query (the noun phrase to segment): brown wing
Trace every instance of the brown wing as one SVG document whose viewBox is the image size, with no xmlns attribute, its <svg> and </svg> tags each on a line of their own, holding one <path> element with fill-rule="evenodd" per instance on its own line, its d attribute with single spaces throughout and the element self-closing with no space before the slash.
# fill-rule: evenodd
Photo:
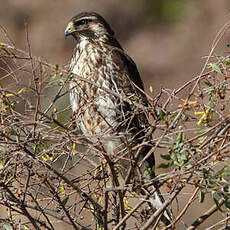
<svg viewBox="0 0 230 230">
<path fill-rule="evenodd" d="M 140 89 L 144 90 L 143 82 L 142 81 L 139 74 L 137 67 L 134 61 L 126 54 L 125 54 L 123 50 L 114 48 L 112 51 L 112 52 L 111 56 L 113 61 L 117 66 L 118 67 L 120 72 L 129 78 L 129 80 L 139 87 Z"/>
<path fill-rule="evenodd" d="M 113 67 L 115 70 L 113 74 L 113 77 L 115 77 L 117 86 L 126 96 L 130 101 L 130 103 L 127 103 L 127 110 L 131 111 L 136 113 L 137 119 L 138 117 L 139 126 L 145 126 L 147 122 L 147 116 L 143 108 L 143 107 L 147 107 L 148 103 L 147 99 L 144 93 L 143 94 L 144 88 L 143 83 L 141 79 L 136 65 L 132 59 L 120 49 L 115 48 L 111 50 L 112 56 L 111 54 L 112 59 Z"/>
<path fill-rule="evenodd" d="M 137 143 L 135 144 L 142 142 L 145 136 L 148 125 L 148 116 L 144 108 L 147 107 L 148 103 L 147 99 L 145 95 L 141 90 L 145 91 L 144 90 L 143 83 L 141 79 L 136 65 L 132 59 L 126 54 L 121 50 L 116 48 L 112 50 L 112 61 L 116 70 L 115 76 L 118 80 L 116 82 L 118 86 L 125 94 L 129 98 L 131 102 L 127 102 L 123 105 L 123 109 L 125 108 L 127 116 L 126 115 L 127 121 L 125 126 L 130 126 L 130 129 L 136 136 Z M 144 167 L 148 168 L 152 168 L 155 164 L 153 153 L 146 161 Z M 152 146 L 146 146 L 142 148 L 143 157 L 148 153 Z M 147 139 L 151 139 L 150 135 Z"/>
</svg>

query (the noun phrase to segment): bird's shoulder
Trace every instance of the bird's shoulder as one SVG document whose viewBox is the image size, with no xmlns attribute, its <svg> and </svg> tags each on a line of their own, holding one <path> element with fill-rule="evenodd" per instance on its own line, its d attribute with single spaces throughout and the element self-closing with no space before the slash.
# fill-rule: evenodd
<svg viewBox="0 0 230 230">
<path fill-rule="evenodd" d="M 112 48 L 110 54 L 111 52 L 111 57 L 117 71 L 118 78 L 120 78 L 120 81 L 117 81 L 118 86 L 127 97 L 130 100 L 125 105 L 127 111 L 133 111 L 135 114 L 132 121 L 132 126 L 138 128 L 145 126 L 148 122 L 148 116 L 145 111 L 148 106 L 148 101 L 145 93 L 144 92 L 144 87 L 136 65 L 134 61 L 121 49 L 117 48 Z"/>
<path fill-rule="evenodd" d="M 124 50 L 115 47 L 111 49 L 110 53 L 112 61 L 119 72 L 123 74 L 123 76 L 128 77 L 131 82 L 132 83 L 133 83 L 142 90 L 144 90 L 144 88 L 143 83 L 136 65 L 135 63 L 130 56 L 127 55 Z"/>
</svg>

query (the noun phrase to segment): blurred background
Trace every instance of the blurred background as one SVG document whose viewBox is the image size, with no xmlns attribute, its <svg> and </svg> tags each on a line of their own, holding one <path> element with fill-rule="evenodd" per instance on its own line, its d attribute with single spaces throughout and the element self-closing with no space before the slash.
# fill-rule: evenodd
<svg viewBox="0 0 230 230">
<path fill-rule="evenodd" d="M 18 48 L 27 49 L 26 42 L 25 22 L 28 23 L 29 37 L 33 55 L 41 57 L 51 63 L 56 64 L 63 65 L 68 63 L 73 52 L 74 42 L 73 38 L 64 39 L 64 29 L 71 17 L 83 11 L 95 11 L 103 15 L 111 25 L 115 32 L 118 39 L 124 48 L 136 63 L 147 88 L 151 85 L 156 91 L 160 87 L 167 87 L 172 88 L 177 87 L 184 82 L 200 72 L 205 60 L 201 59 L 208 54 L 213 40 L 221 26 L 229 19 L 230 1 L 226 0 L 217 1 L 215 0 L 195 0 L 191 1 L 187 0 L 163 0 L 159 1 L 145 0 L 128 0 L 124 1 L 120 0 L 99 0 L 95 1 L 85 0 L 55 0 L 51 1 L 43 0 L 36 1 L 24 0 L 4 0 L 1 5 L 0 10 L 0 23 L 8 32 Z M 2 32 L 0 33 L 0 41 L 4 40 Z M 221 49 L 226 50 L 226 41 Z"/>
<path fill-rule="evenodd" d="M 149 0 L 99 0 L 95 1 L 85 0 L 55 0 L 51 1 L 43 0 L 36 1 L 26 0 L 2 0 L 0 11 L 0 25 L 5 28 L 17 47 L 24 50 L 28 50 L 26 39 L 25 22 L 28 26 L 28 33 L 33 56 L 40 57 L 50 63 L 64 66 L 68 64 L 72 55 L 75 41 L 71 38 L 65 40 L 64 35 L 64 30 L 69 20 L 75 15 L 83 11 L 95 11 L 101 14 L 109 23 L 115 32 L 118 39 L 123 47 L 136 63 L 147 90 L 147 92 L 152 85 L 155 95 L 161 87 L 170 88 L 178 88 L 185 82 L 200 73 L 205 61 L 205 57 L 209 54 L 213 41 L 220 28 L 229 20 L 230 6 L 230 0 L 218 0 L 163 0 L 159 1 Z M 216 51 L 225 55 L 230 49 L 226 47 L 230 37 L 227 33 L 220 43 Z M 6 39 L 1 31 L 0 36 L 0 42 L 6 42 Z M 185 222 L 191 223 L 195 218 L 190 215 Z M 0 84 L 7 79 L 1 79 L 3 75 L 0 68 Z M 203 204 L 204 211 L 211 205 Z M 194 213 L 196 213 L 196 207 L 193 207 Z M 203 225 L 200 229 L 205 229 Z"/>
</svg>

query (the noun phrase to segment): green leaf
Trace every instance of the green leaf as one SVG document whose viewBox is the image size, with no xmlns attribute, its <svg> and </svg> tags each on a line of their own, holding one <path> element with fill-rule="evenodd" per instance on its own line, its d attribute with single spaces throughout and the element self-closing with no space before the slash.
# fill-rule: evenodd
<svg viewBox="0 0 230 230">
<path fill-rule="evenodd" d="M 158 168 L 168 168 L 172 165 L 169 163 L 162 163 L 158 165 Z"/>
<path fill-rule="evenodd" d="M 164 120 L 165 118 L 165 113 L 161 110 L 158 111 L 159 113 L 160 120 Z"/>
<path fill-rule="evenodd" d="M 171 160 L 171 156 L 169 154 L 165 155 L 162 155 L 161 153 L 161 158 L 165 160 Z"/>
<path fill-rule="evenodd" d="M 8 224 L 4 224 L 3 226 L 5 230 L 12 230 L 11 226 L 7 223 Z"/>
<path fill-rule="evenodd" d="M 230 199 L 225 200 L 225 203 L 224 203 L 226 207 L 226 208 L 230 209 Z"/>
<path fill-rule="evenodd" d="M 177 137 L 176 146 L 176 147 L 179 146 L 180 143 L 184 143 L 184 138 L 185 140 L 184 133 L 182 132 L 180 132 Z"/>
<path fill-rule="evenodd" d="M 69 197 L 69 196 L 65 198 L 61 201 L 64 206 L 67 204 Z"/>
<path fill-rule="evenodd" d="M 205 84 L 209 87 L 213 86 L 212 85 L 208 80 L 205 80 L 204 83 Z"/>
<path fill-rule="evenodd" d="M 214 203 L 215 201 L 216 207 L 217 207 L 219 211 L 223 212 L 223 211 L 220 206 L 219 203 L 218 199 L 214 197 L 213 196 Z"/>
<path fill-rule="evenodd" d="M 208 68 L 210 68 L 215 71 L 219 73 L 222 73 L 220 67 L 215 63 L 209 63 L 208 66 Z"/>
<path fill-rule="evenodd" d="M 203 136 L 199 138 L 198 139 L 198 144 L 200 145 L 204 143 L 204 142 L 207 138 L 207 136 Z"/>
<path fill-rule="evenodd" d="M 182 119 L 184 121 L 188 121 L 189 117 L 187 114 L 183 114 Z"/>
<path fill-rule="evenodd" d="M 205 196 L 204 192 L 200 190 L 199 195 L 199 202 L 202 203 L 203 203 Z"/>
<path fill-rule="evenodd" d="M 223 168 L 216 172 L 216 173 L 212 176 L 216 178 L 217 177 L 218 177 L 224 173 L 225 168 L 223 166 Z"/>
<path fill-rule="evenodd" d="M 193 165 L 191 164 L 187 164 L 186 167 L 186 169 L 189 169 L 193 167 Z"/>
<path fill-rule="evenodd" d="M 0 145 L 0 152 L 5 152 L 5 147 Z"/>
<path fill-rule="evenodd" d="M 206 132 L 209 132 L 207 131 L 211 128 L 204 128 L 200 130 L 195 132 L 197 134 L 202 134 Z"/>
<path fill-rule="evenodd" d="M 63 79 L 59 79 L 59 83 L 64 84 L 66 83 L 66 78 L 61 78 Z"/>
<path fill-rule="evenodd" d="M 227 177 L 228 176 L 230 175 L 230 170 L 226 165 L 224 168 L 224 173 Z"/>
</svg>

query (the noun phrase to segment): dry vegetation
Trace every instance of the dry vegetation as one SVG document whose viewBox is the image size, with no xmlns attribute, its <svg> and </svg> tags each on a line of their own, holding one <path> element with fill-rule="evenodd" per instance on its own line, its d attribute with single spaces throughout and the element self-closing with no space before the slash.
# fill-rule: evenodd
<svg viewBox="0 0 230 230">
<path fill-rule="evenodd" d="M 184 223 L 184 229 L 196 229 L 205 221 L 209 220 L 214 212 L 222 212 L 222 219 L 214 225 L 210 225 L 209 229 L 224 228 L 228 225 L 230 201 L 229 166 L 229 129 L 230 125 L 229 106 L 230 56 L 214 55 L 214 51 L 223 34 L 230 28 L 228 23 L 222 29 L 215 40 L 205 65 L 200 75 L 193 78 L 182 86 L 175 90 L 163 89 L 156 97 L 148 96 L 149 102 L 148 108 L 143 108 L 152 118 L 148 126 L 153 129 L 153 140 L 152 149 L 148 154 L 161 154 L 163 163 L 159 163 L 156 167 L 167 168 L 169 172 L 160 175 L 156 178 L 161 186 L 167 187 L 166 201 L 160 210 L 153 213 L 146 204 L 153 191 L 149 190 L 151 183 L 145 184 L 130 177 L 122 182 L 116 171 L 119 167 L 117 156 L 109 156 L 79 133 L 74 124 L 74 119 L 70 119 L 70 106 L 63 106 L 62 98 L 68 96 L 68 82 L 71 78 L 71 74 L 59 66 L 52 65 L 19 49 L 9 40 L 8 44 L 0 44 L 0 59 L 3 67 L 4 77 L 8 82 L 7 86 L 0 85 L 0 205 L 7 210 L 5 217 L 0 217 L 0 223 L 3 229 L 54 229 L 58 223 L 63 222 L 69 225 L 69 229 L 149 229 L 154 226 L 165 207 L 172 208 L 173 220 L 171 225 L 161 229 L 170 229 L 176 227 L 190 211 L 190 205 L 199 199 L 198 205 L 205 201 L 210 195 L 213 200 L 213 206 L 208 208 L 204 213 L 197 213 L 189 223 Z M 178 204 L 179 197 L 187 187 L 191 191 L 186 197 L 186 202 L 184 206 Z M 142 162 L 135 162 L 131 161 L 127 172 L 131 172 L 134 167 L 139 167 Z M 146 190 L 145 195 L 139 193 L 140 187 Z M 119 187 L 110 186 L 111 182 Z M 30 51 L 30 43 L 28 39 L 28 46 Z M 89 150 L 94 150 L 93 156 Z M 134 149 L 138 152 L 138 145 Z M 107 172 L 108 166 L 111 173 Z M 185 99 L 181 96 L 186 94 Z"/>
</svg>

